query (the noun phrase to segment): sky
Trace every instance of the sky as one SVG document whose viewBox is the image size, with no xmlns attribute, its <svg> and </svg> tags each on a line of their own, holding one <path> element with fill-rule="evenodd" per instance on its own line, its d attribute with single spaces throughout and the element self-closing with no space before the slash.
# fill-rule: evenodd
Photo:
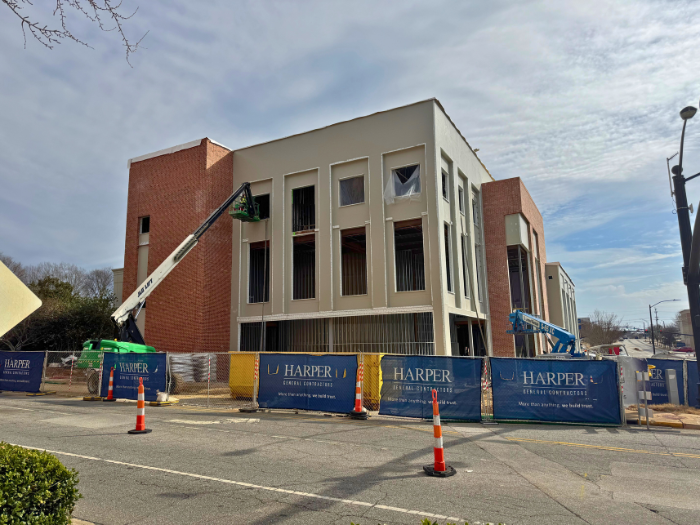
<svg viewBox="0 0 700 525">
<path fill-rule="evenodd" d="M 616 313 L 631 325 L 641 327 L 651 303 L 678 298 L 658 306 L 659 322 L 673 321 L 676 311 L 687 307 L 677 220 L 669 187 L 666 159 L 678 151 L 682 124 L 678 111 L 699 101 L 700 2 L 686 1 L 411 1 L 149 1 L 124 0 L 124 13 L 140 8 L 123 26 L 133 41 L 148 33 L 128 65 L 118 34 L 101 32 L 85 18 L 69 12 L 68 25 L 74 34 L 90 44 L 90 48 L 68 41 L 47 50 L 28 35 L 26 47 L 18 19 L 0 3 L 0 251 L 23 263 L 68 262 L 88 268 L 123 265 L 129 158 L 207 136 L 234 149 L 434 97 L 439 101 L 495 178 L 521 177 L 544 217 L 547 261 L 559 261 L 575 283 L 579 317 L 599 310 Z M 688 122 L 684 162 L 686 176 L 700 171 L 700 120 Z M 55 26 L 50 0 L 38 0 L 24 12 Z M 689 201 L 699 206 L 700 178 L 687 184 Z"/>
</svg>

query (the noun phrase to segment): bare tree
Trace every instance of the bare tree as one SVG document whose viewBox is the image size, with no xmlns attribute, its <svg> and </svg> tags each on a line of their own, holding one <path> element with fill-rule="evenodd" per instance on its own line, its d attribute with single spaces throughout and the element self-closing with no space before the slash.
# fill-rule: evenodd
<svg viewBox="0 0 700 525">
<path fill-rule="evenodd" d="M 95 269 L 87 273 L 84 286 L 84 291 L 87 296 L 92 297 L 106 297 L 113 292 L 113 271 L 109 268 L 101 268 L 99 269 Z"/>
<path fill-rule="evenodd" d="M 134 16 L 138 9 L 129 15 L 122 14 L 121 9 L 122 2 L 113 0 L 55 0 L 54 16 L 60 18 L 60 27 L 51 28 L 25 14 L 24 8 L 34 4 L 29 0 L 0 0 L 15 14 L 20 21 L 26 47 L 27 30 L 40 44 L 50 49 L 64 39 L 68 39 L 85 46 L 90 47 L 87 43 L 75 36 L 67 26 L 67 12 L 82 14 L 90 21 L 97 24 L 102 31 L 108 32 L 115 31 L 119 34 L 126 49 L 126 59 L 129 64 L 130 55 L 135 52 L 146 35 L 144 34 L 137 42 L 133 43 L 125 35 L 122 24 Z M 105 23 L 105 19 L 110 21 L 110 27 Z"/>
<path fill-rule="evenodd" d="M 86 295 L 86 289 L 87 274 L 85 270 L 74 264 L 66 263 L 58 263 L 44 262 L 36 265 L 25 267 L 25 279 L 28 284 L 36 283 L 47 277 L 53 277 L 72 286 L 74 293 L 81 295 Z"/>
<path fill-rule="evenodd" d="M 612 344 L 618 341 L 624 331 L 621 325 L 621 319 L 616 314 L 595 310 L 593 314 L 590 316 L 589 321 L 582 324 L 581 335 L 589 345 L 594 346 L 606 344 Z"/>
<path fill-rule="evenodd" d="M 22 264 L 15 260 L 11 257 L 4 254 L 0 251 L 0 259 L 8 268 L 11 271 L 15 274 L 15 276 L 24 282 L 26 273 L 25 269 Z"/>
</svg>

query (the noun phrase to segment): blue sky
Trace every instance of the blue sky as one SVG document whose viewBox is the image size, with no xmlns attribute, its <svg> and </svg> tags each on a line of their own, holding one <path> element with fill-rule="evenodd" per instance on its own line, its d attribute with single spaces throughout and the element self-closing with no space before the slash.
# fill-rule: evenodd
<svg viewBox="0 0 700 525">
<path fill-rule="evenodd" d="M 73 32 L 91 44 L 92 50 L 67 41 L 49 51 L 29 38 L 25 50 L 20 26 L 5 6 L 0 7 L 0 251 L 25 263 L 66 261 L 87 267 L 122 266 L 129 158 L 205 136 L 237 148 L 436 96 L 496 179 L 521 176 L 543 214 L 548 261 L 560 261 L 576 284 L 579 316 L 597 309 L 615 312 L 639 326 L 648 315 L 647 305 L 664 299 L 683 299 L 659 306 L 659 319 L 668 321 L 687 304 L 680 276 L 681 261 L 677 221 L 669 191 L 665 158 L 677 152 L 681 126 L 678 110 L 698 103 L 700 84 L 696 66 L 700 39 L 700 2 L 666 1 L 519 1 L 515 2 L 411 1 L 288 1 L 126 2 L 124 9 L 141 8 L 124 26 L 134 40 L 149 31 L 130 68 L 116 34 L 100 32 L 76 15 L 69 19 Z M 700 172 L 700 118 L 688 123 L 685 174 Z M 53 24 L 49 0 L 40 0 L 26 10 Z M 689 183 L 689 199 L 697 205 L 700 195 L 699 180 Z"/>
</svg>

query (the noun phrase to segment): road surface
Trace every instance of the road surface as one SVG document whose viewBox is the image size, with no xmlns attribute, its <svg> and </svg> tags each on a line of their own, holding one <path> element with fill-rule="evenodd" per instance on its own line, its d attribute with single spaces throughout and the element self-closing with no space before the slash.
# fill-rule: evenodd
<svg viewBox="0 0 700 525">
<path fill-rule="evenodd" d="M 556 524 L 613 523 L 661 524 L 697 522 L 700 502 L 700 432 L 673 429 L 603 428 L 545 425 L 510 425 L 452 424 L 443 426 L 447 462 L 458 470 L 457 475 L 446 479 L 429 478 L 422 471 L 422 466 L 432 462 L 432 423 L 375 417 L 365 422 L 334 416 L 282 413 L 242 414 L 233 411 L 180 407 L 146 408 L 146 423 L 152 434 L 131 436 L 125 432 L 135 426 L 135 403 L 92 403 L 57 397 L 32 397 L 0 393 L 0 440 L 51 451 L 65 464 L 79 470 L 81 499 L 74 517 L 98 524 L 206 524 L 229 523 L 264 524 L 418 524 L 424 516 L 440 522 Z"/>
</svg>

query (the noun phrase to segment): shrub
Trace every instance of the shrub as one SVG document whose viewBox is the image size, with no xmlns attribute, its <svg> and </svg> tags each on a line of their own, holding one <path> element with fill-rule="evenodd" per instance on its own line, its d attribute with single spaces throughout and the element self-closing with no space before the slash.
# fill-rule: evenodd
<svg viewBox="0 0 700 525">
<path fill-rule="evenodd" d="M 77 490 L 78 476 L 75 470 L 64 467 L 58 459 L 49 453 L 27 449 L 0 442 L 0 525 L 62 525 L 70 523 L 71 515 L 77 500 L 82 497 Z"/>
</svg>

